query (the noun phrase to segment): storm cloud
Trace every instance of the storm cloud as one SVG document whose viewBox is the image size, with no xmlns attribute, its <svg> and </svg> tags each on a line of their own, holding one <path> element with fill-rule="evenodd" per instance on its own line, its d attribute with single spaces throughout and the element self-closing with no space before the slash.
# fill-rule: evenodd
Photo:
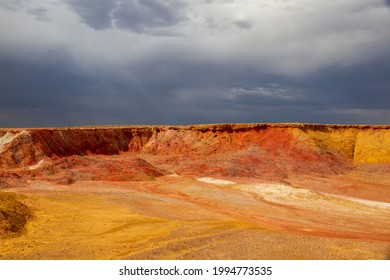
<svg viewBox="0 0 390 280">
<path fill-rule="evenodd" d="M 390 72 L 390 16 L 389 1 L 352 0 L 348 1 L 229 1 L 99 0 L 89 1 L 13 0 L 1 2 L 0 11 L 0 127 L 19 126 L 53 126 L 111 124 L 178 124 L 224 122 L 306 122 L 329 123 L 390 123 L 390 82 L 388 76 Z"/>
<path fill-rule="evenodd" d="M 73 0 L 69 0 L 68 3 L 72 10 L 74 10 L 87 25 L 94 29 L 117 28 L 128 29 L 138 33 L 148 33 L 154 29 L 158 29 L 175 25 L 186 19 L 185 10 L 187 6 L 184 2 L 176 0 L 150 0 L 146 1 L 134 0 L 124 0 L 120 1 L 104 0 L 89 0 L 83 1 Z"/>
</svg>

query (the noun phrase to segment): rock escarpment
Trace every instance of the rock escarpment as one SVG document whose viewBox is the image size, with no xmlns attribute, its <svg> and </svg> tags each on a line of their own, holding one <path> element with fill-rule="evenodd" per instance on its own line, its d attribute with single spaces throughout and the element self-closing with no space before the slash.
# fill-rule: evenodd
<svg viewBox="0 0 390 280">
<path fill-rule="evenodd" d="M 216 124 L 215 125 L 161 126 L 95 127 L 39 129 L 0 129 L 0 166 L 3 171 L 13 169 L 18 175 L 23 169 L 26 173 L 51 175 L 61 172 L 71 172 L 78 169 L 83 171 L 78 177 L 94 179 L 143 179 L 172 173 L 218 175 L 231 177 L 282 178 L 295 173 L 338 174 L 350 170 L 356 164 L 390 164 L 390 126 L 328 125 L 305 124 Z M 136 175 L 139 170 L 143 175 Z M 92 178 L 88 173 L 95 174 Z"/>
</svg>

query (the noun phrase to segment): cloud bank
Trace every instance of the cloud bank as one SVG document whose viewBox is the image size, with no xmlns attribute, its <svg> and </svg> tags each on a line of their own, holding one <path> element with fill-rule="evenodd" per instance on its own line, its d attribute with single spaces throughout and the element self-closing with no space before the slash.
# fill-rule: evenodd
<svg viewBox="0 0 390 280">
<path fill-rule="evenodd" d="M 388 78 L 390 71 L 390 1 L 350 0 L 320 1 L 295 0 L 239 1 L 97 0 L 91 1 L 5 0 L 0 5 L 0 127 L 19 126 L 56 126 L 100 124 L 177 124 L 223 122 L 308 122 L 331 123 L 390 123 L 390 82 Z"/>
</svg>

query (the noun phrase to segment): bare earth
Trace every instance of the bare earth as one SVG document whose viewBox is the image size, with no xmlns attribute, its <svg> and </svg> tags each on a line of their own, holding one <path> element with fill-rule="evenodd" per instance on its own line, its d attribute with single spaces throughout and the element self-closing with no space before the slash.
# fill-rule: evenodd
<svg viewBox="0 0 390 280">
<path fill-rule="evenodd" d="M 19 201 L 28 206 L 32 214 L 22 231 L 12 233 L 10 227 L 4 227 L 3 238 L 0 231 L 0 259 L 390 259 L 390 165 L 387 158 L 388 128 L 373 129 L 369 132 L 361 128 L 336 128 L 325 132 L 316 127 L 302 129 L 302 134 L 297 135 L 296 127 L 272 127 L 230 129 L 225 127 L 214 129 L 164 129 L 143 135 L 138 128 L 133 128 L 132 136 L 126 137 L 114 131 L 112 139 L 107 135 L 79 146 L 87 137 L 63 136 L 53 144 L 50 139 L 56 139 L 56 135 L 41 137 L 36 130 L 28 131 L 7 130 L 0 134 L 0 188 L 7 193 L 16 193 Z M 375 136 L 376 142 L 369 147 L 378 147 L 362 159 L 364 153 L 357 145 L 368 139 L 359 139 L 359 134 Z M 8 215 L 0 215 L 8 223 Z M 386 147 L 379 146 L 378 140 Z"/>
</svg>

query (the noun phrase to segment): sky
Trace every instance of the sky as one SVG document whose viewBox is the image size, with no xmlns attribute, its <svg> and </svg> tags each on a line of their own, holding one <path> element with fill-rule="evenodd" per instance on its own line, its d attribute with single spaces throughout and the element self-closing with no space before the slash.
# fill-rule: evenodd
<svg viewBox="0 0 390 280">
<path fill-rule="evenodd" d="M 377 0 L 171 0 L 0 0 L 0 127 L 30 127 L 99 125 L 229 123 L 299 122 L 310 123 L 371 124 L 390 124 L 390 1 Z"/>
</svg>

